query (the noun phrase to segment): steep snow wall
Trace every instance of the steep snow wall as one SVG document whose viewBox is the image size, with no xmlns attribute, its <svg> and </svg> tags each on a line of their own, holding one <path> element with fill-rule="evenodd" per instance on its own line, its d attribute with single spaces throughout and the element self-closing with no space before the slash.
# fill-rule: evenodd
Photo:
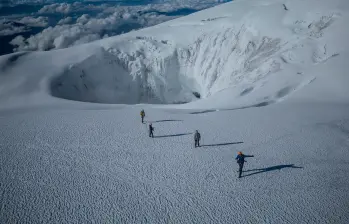
<svg viewBox="0 0 349 224">
<path fill-rule="evenodd" d="M 141 49 L 128 54 L 116 49 L 107 49 L 101 48 L 99 52 L 85 59 L 81 62 L 73 65 L 64 71 L 62 75 L 54 79 L 51 84 L 51 89 L 54 96 L 70 99 L 90 102 L 117 103 L 129 104 L 146 103 L 160 104 L 165 103 L 181 103 L 188 102 L 196 98 L 194 89 L 192 85 L 188 85 L 188 80 L 180 74 L 180 66 L 177 56 L 176 50 L 172 49 L 165 55 L 157 57 L 154 52 L 150 53 Z M 149 41 L 144 44 L 148 49 L 157 49 L 163 54 L 162 50 L 170 50 L 165 46 L 159 47 L 157 41 Z"/>
<path fill-rule="evenodd" d="M 310 79 L 303 76 L 301 70 L 290 73 L 281 73 L 288 65 L 288 70 L 293 69 L 289 64 L 292 58 L 299 58 L 305 55 L 296 55 L 300 47 L 304 53 L 304 44 L 300 43 L 295 45 L 279 38 L 257 35 L 250 29 L 243 25 L 237 28 L 233 27 L 202 34 L 191 44 L 185 47 L 177 45 L 173 42 L 160 40 L 153 38 L 136 36 L 121 42 L 117 46 L 102 48 L 98 52 L 78 63 L 71 66 L 60 76 L 52 81 L 51 88 L 54 96 L 75 100 L 91 102 L 132 104 L 142 103 L 169 104 L 190 102 L 199 98 L 206 98 L 228 88 L 232 88 L 231 99 L 244 97 L 256 90 L 262 98 L 272 101 L 285 97 L 299 86 L 303 81 Z M 316 46 L 308 45 L 306 51 L 312 53 L 306 60 L 311 60 L 317 50 Z M 278 82 L 277 87 L 270 88 L 267 84 L 272 81 Z"/>
</svg>

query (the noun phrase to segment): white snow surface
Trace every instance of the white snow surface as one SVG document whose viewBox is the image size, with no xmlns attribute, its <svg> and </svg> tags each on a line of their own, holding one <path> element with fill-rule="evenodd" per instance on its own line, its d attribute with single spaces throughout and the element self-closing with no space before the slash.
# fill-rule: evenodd
<svg viewBox="0 0 349 224">
<path fill-rule="evenodd" d="M 20 52 L 0 57 L 0 223 L 344 223 L 349 223 L 349 77 L 348 73 L 349 45 L 349 2 L 345 0 L 238 0 L 142 30 L 70 48 L 46 52 Z M 237 165 L 233 158 L 239 150 L 256 157 L 247 159 L 242 179 L 237 178 Z M 193 133 L 197 129 L 202 135 L 202 148 L 193 148 Z M 155 128 L 154 139 L 148 137 L 147 124 L 152 123 Z M 139 113 L 142 108 L 146 111 L 146 123 L 141 125 Z"/>
<path fill-rule="evenodd" d="M 341 73 L 348 69 L 349 32 L 346 28 L 349 20 L 347 1 L 341 0 L 328 1 L 324 0 L 289 1 L 269 0 L 262 1 L 252 0 L 242 0 L 225 4 L 152 27 L 118 36 L 67 49 L 45 52 L 24 52 L 1 57 L 2 74 L 0 78 L 2 83 L 0 93 L 7 101 L 0 106 L 18 102 L 12 99 L 18 96 L 30 104 L 48 100 L 52 102 L 49 95 L 72 100 L 103 103 L 134 104 L 140 103 L 171 104 L 198 101 L 192 92 L 197 92 L 204 100 L 214 95 L 214 104 L 203 101 L 186 105 L 181 107 L 205 108 L 209 105 L 213 108 L 224 107 L 244 107 L 262 103 L 267 104 L 277 102 L 289 96 L 315 80 L 315 84 L 329 78 L 338 82 L 333 86 L 326 86 L 328 92 L 323 97 L 333 94 L 348 97 L 348 76 Z M 315 99 L 320 98 L 316 92 Z M 25 90 L 18 93 L 17 89 Z"/>
</svg>

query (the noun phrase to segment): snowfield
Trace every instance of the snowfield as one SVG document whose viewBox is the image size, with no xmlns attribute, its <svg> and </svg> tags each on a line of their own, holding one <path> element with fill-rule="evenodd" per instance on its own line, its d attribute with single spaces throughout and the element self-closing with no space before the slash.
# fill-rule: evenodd
<svg viewBox="0 0 349 224">
<path fill-rule="evenodd" d="M 138 31 L 66 49 L 47 52 L 21 52 L 0 57 L 0 223 L 341 223 L 349 223 L 349 63 L 349 29 L 349 2 L 345 0 L 238 0 Z M 256 157 L 247 159 L 242 179 L 237 178 L 238 167 L 234 159 L 238 150 Z M 194 149 L 193 134 L 198 129 L 202 136 L 202 147 Z M 155 138 L 148 138 L 147 124 L 153 122 Z M 141 124 L 139 114 L 141 108 L 146 110 L 146 124 Z"/>
<path fill-rule="evenodd" d="M 187 114 L 146 108 L 147 122 L 153 122 L 155 139 L 148 138 L 146 126 L 141 124 L 138 116 L 139 108 L 123 107 L 119 108 L 53 109 L 31 110 L 21 113 L 13 111 L 1 114 L 1 214 L 1 223 L 108 223 L 344 223 L 349 222 L 348 160 L 349 106 L 337 105 L 286 105 L 281 102 L 280 106 L 272 105 L 268 107 L 200 114 Z M 238 166 L 233 158 L 239 150 L 256 157 L 247 159 L 243 178 L 237 179 Z M 201 148 L 194 148 L 192 131 L 200 129 L 203 140 Z"/>
</svg>

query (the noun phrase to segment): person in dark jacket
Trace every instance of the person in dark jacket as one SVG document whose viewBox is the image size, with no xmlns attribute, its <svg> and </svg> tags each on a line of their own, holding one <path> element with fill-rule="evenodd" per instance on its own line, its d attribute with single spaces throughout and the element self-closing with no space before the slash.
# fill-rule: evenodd
<svg viewBox="0 0 349 224">
<path fill-rule="evenodd" d="M 199 132 L 197 131 L 199 130 L 196 130 L 194 136 L 195 147 L 200 147 L 200 142 L 201 136 Z"/>
<path fill-rule="evenodd" d="M 235 159 L 236 159 L 237 162 L 239 166 L 239 178 L 241 178 L 243 166 L 245 161 L 246 156 L 247 157 L 255 157 L 252 155 L 245 155 L 241 152 L 238 152 L 238 154 Z"/>
<path fill-rule="evenodd" d="M 150 122 L 149 127 L 149 137 L 152 137 L 153 139 L 154 135 L 153 134 L 154 128 Z"/>
</svg>

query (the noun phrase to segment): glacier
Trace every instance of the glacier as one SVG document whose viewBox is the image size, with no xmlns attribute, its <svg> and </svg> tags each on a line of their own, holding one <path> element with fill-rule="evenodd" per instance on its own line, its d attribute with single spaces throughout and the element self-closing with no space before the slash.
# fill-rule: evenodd
<svg viewBox="0 0 349 224">
<path fill-rule="evenodd" d="M 345 28 L 349 21 L 349 3 L 345 0 L 237 0 L 148 28 L 65 49 L 42 52 L 21 52 L 0 56 L 0 223 L 274 223 L 349 223 L 349 180 L 347 176 L 349 169 L 349 90 L 348 86 L 349 30 Z M 238 151 L 256 156 L 247 160 L 242 178 L 237 178 L 237 165 L 234 158 Z M 192 133 L 198 129 L 202 136 L 202 147 L 194 149 Z M 154 138 L 148 138 L 147 127 L 151 122 L 155 128 Z M 139 111 L 145 109 L 145 125 L 140 122 Z"/>
<path fill-rule="evenodd" d="M 263 104 L 267 105 L 281 100 L 310 83 L 320 75 L 312 71 L 329 60 L 339 59 L 347 48 L 346 33 L 334 35 L 340 27 L 345 27 L 346 15 L 340 9 L 342 2 L 338 1 L 332 4 L 325 2 L 316 9 L 316 4 L 310 1 L 302 2 L 297 1 L 291 5 L 298 10 L 285 10 L 281 2 L 273 1 L 264 4 L 253 2 L 228 4 L 199 12 L 193 15 L 171 21 L 137 32 L 133 32 L 65 50 L 46 52 L 25 52 L 22 57 L 12 55 L 6 67 L 11 67 L 11 58 L 34 58 L 41 61 L 45 67 L 44 71 L 35 71 L 37 79 L 50 79 L 48 92 L 55 97 L 79 101 L 100 103 L 135 104 L 143 103 L 158 104 L 182 104 L 208 98 L 224 91 L 234 103 L 228 107 Z M 259 17 L 271 11 L 272 15 Z M 16 64 L 18 69 L 21 60 L 17 60 Z M 52 73 L 55 67 L 61 69 Z M 28 86 L 25 82 L 14 86 L 23 85 Z M 234 5 L 243 5 L 242 9 Z M 68 60 L 62 60 L 63 54 Z M 30 70 L 36 69 L 30 64 Z M 248 7 L 248 14 L 243 10 Z M 318 12 L 325 9 L 324 13 Z M 326 4 L 327 9 L 322 8 Z M 313 10 L 309 11 L 310 6 Z"/>
</svg>

